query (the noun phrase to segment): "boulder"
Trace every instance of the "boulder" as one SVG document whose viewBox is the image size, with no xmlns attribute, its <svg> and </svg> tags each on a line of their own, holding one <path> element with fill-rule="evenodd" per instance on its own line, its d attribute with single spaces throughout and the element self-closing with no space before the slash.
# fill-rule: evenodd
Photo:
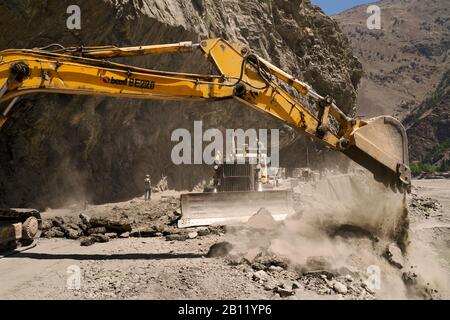
<svg viewBox="0 0 450 320">
<path fill-rule="evenodd" d="M 49 230 L 55 235 L 53 236 L 59 238 L 63 238 L 65 234 L 63 230 L 59 227 L 54 227 Z"/>
<path fill-rule="evenodd" d="M 392 243 L 387 246 L 386 250 L 385 255 L 388 261 L 394 266 L 400 269 L 402 269 L 404 265 L 404 260 L 403 255 L 400 249 L 395 243 Z"/>
<path fill-rule="evenodd" d="M 198 233 L 196 232 L 190 232 L 188 235 L 189 239 L 194 239 L 198 237 Z"/>
<path fill-rule="evenodd" d="M 283 287 L 277 287 L 275 291 L 277 293 L 281 296 L 280 297 L 284 298 L 295 295 L 295 291 L 291 289 L 281 288 Z"/>
<path fill-rule="evenodd" d="M 67 230 L 66 228 L 65 236 L 69 239 L 75 239 L 73 240 L 80 238 L 83 234 L 81 230 L 79 230 L 68 228 Z"/>
<path fill-rule="evenodd" d="M 269 275 L 263 270 L 261 270 L 254 272 L 253 275 L 252 274 L 254 280 L 259 281 L 267 281 L 269 279 Z"/>
<path fill-rule="evenodd" d="M 199 228 L 197 231 L 198 235 L 201 236 L 206 236 L 210 234 L 211 233 L 209 229 L 210 228 Z"/>
<path fill-rule="evenodd" d="M 275 281 L 274 281 L 270 279 L 268 279 L 264 284 L 264 289 L 267 291 L 273 291 L 278 287 Z"/>
<path fill-rule="evenodd" d="M 95 228 L 100 227 L 104 227 L 107 231 L 108 232 L 114 232 L 118 233 L 131 232 L 132 230 L 131 225 L 128 220 L 124 219 L 118 220 L 113 220 L 105 218 L 91 218 L 90 220 L 90 224 Z"/>
<path fill-rule="evenodd" d="M 270 266 L 268 270 L 272 272 L 280 272 L 284 270 L 282 267 L 278 266 L 272 266 L 274 265 Z"/>
<path fill-rule="evenodd" d="M 53 218 L 52 222 L 53 226 L 57 227 L 61 227 L 65 224 L 65 220 L 61 217 L 58 216 L 58 217 Z"/>
<path fill-rule="evenodd" d="M 110 239 L 114 239 L 118 237 L 117 233 L 106 233 L 105 236 L 106 236 Z"/>
<path fill-rule="evenodd" d="M 43 220 L 41 224 L 40 228 L 42 231 L 46 231 L 50 230 L 53 226 L 53 225 L 52 221 L 47 220 Z"/>
<path fill-rule="evenodd" d="M 271 266 L 278 266 L 283 268 L 287 268 L 289 262 L 287 258 L 273 254 L 264 254 L 257 256 L 254 261 L 254 264 L 260 264 L 264 266 L 264 269 L 268 269 Z"/>
<path fill-rule="evenodd" d="M 87 237 L 84 237 L 80 238 L 80 245 L 83 246 L 90 246 L 94 244 L 95 243 L 95 239 L 91 236 Z"/>
<path fill-rule="evenodd" d="M 246 224 L 247 227 L 257 229 L 272 230 L 276 229 L 277 225 L 278 225 L 276 221 L 274 219 L 272 215 L 267 209 L 263 208 L 262 208 L 248 220 Z"/>
<path fill-rule="evenodd" d="M 91 238 L 93 238 L 95 242 L 104 243 L 109 242 L 109 237 L 104 234 L 93 234 L 92 233 Z"/>
<path fill-rule="evenodd" d="M 90 223 L 91 218 L 87 215 L 82 213 L 78 216 L 80 217 L 82 223 L 86 225 L 89 225 Z"/>
<path fill-rule="evenodd" d="M 91 235 L 94 234 L 105 234 L 107 231 L 108 230 L 104 227 L 94 227 L 96 228 L 91 228 L 87 230 L 87 234 Z"/>
<path fill-rule="evenodd" d="M 223 257 L 227 255 L 233 249 L 233 245 L 231 243 L 224 241 L 225 242 L 220 242 L 215 244 L 211 246 L 206 256 L 209 257 Z"/>
<path fill-rule="evenodd" d="M 123 232 L 125 233 L 121 233 L 119 236 L 119 238 L 129 238 L 130 236 L 130 232 Z"/>
<path fill-rule="evenodd" d="M 347 286 L 338 281 L 333 281 L 332 286 L 333 290 L 340 294 L 347 294 L 348 290 Z"/>
<path fill-rule="evenodd" d="M 188 239 L 189 238 L 187 234 L 170 234 L 166 236 L 166 240 L 169 241 L 184 241 Z"/>
</svg>

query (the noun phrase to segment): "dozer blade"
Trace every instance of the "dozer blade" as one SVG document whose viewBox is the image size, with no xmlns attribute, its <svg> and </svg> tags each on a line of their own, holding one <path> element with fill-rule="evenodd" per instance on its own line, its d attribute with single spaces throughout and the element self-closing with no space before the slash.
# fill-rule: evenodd
<svg viewBox="0 0 450 320">
<path fill-rule="evenodd" d="M 294 213 L 293 200 L 291 191 L 284 191 L 242 192 L 237 192 L 199 193 L 181 194 L 181 202 L 182 216 L 178 223 L 178 227 L 183 228 L 197 226 L 205 226 L 213 224 L 225 224 L 239 222 L 247 222 L 250 217 L 257 213 L 259 209 L 264 208 L 268 210 L 276 221 L 285 219 L 288 215 Z"/>
<path fill-rule="evenodd" d="M 348 156 L 356 162 L 371 171 L 374 175 L 375 179 L 393 187 L 399 187 L 402 191 L 404 188 L 409 189 L 411 182 L 411 174 L 409 166 L 408 144 L 406 131 L 402 124 L 394 118 L 389 116 L 381 116 L 369 120 L 367 125 L 355 130 L 352 137 L 351 147 L 344 152 Z"/>
</svg>

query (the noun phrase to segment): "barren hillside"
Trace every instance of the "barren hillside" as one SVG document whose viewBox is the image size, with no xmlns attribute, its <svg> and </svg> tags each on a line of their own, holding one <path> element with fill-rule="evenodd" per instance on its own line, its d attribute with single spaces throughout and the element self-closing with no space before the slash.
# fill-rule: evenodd
<svg viewBox="0 0 450 320">
<path fill-rule="evenodd" d="M 402 119 L 420 104 L 438 85 L 444 72 L 449 69 L 450 61 L 448 57 L 450 45 L 450 6 L 447 0 L 383 0 L 376 3 L 381 9 L 381 30 L 369 30 L 366 25 L 367 18 L 371 15 L 366 12 L 368 5 L 363 5 L 344 12 L 334 17 L 339 23 L 344 33 L 348 35 L 350 42 L 355 54 L 363 65 L 364 73 L 359 90 L 357 103 L 360 116 L 372 116 L 382 114 L 390 114 L 395 115 Z"/>
</svg>

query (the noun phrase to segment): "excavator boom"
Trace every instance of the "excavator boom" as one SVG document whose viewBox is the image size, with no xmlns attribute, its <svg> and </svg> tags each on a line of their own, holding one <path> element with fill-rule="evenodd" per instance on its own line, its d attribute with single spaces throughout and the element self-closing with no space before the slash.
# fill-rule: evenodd
<svg viewBox="0 0 450 320">
<path fill-rule="evenodd" d="M 374 173 L 376 179 L 384 182 L 394 188 L 407 189 L 411 184 L 406 133 L 400 122 L 388 115 L 366 120 L 351 119 L 338 108 L 332 98 L 319 95 L 307 84 L 288 74 L 257 55 L 247 47 L 239 44 L 232 44 L 222 39 L 202 40 L 198 45 L 190 42 L 122 48 L 111 46 L 65 48 L 56 44 L 38 49 L 13 49 L 0 51 L 0 127 L 4 124 L 18 97 L 28 94 L 41 92 L 86 95 L 97 95 L 146 99 L 209 100 L 234 99 L 250 107 L 273 116 L 322 142 L 331 149 L 339 151 Z M 204 55 L 217 69 L 218 75 L 157 71 L 116 63 L 106 59 L 144 55 L 192 52 L 199 49 Z M 316 104 L 318 112 L 307 107 L 284 88 L 290 87 Z"/>
<path fill-rule="evenodd" d="M 233 98 L 257 110 L 268 113 L 312 136 L 321 141 L 332 149 L 340 151 L 374 173 L 377 178 L 386 180 L 397 186 L 409 186 L 410 180 L 406 134 L 402 125 L 392 117 L 381 117 L 368 121 L 351 119 L 341 111 L 330 97 L 322 97 L 309 86 L 283 71 L 257 55 L 248 48 L 237 44 L 231 44 L 221 39 L 209 39 L 197 44 L 190 42 L 122 48 L 111 46 L 66 48 L 54 45 L 39 49 L 23 50 L 5 50 L 0 52 L 0 103 L 5 103 L 0 120 L 0 126 L 4 123 L 13 106 L 14 98 L 30 93 L 43 92 L 137 98 L 143 99 L 214 100 L 229 99 Z M 105 60 L 109 58 L 156 54 L 192 52 L 199 49 L 217 68 L 219 75 L 208 75 L 157 71 L 120 64 Z M 314 114 L 284 89 L 281 84 L 291 86 L 299 93 L 316 101 L 319 108 L 318 114 Z M 338 124 L 333 129 L 331 118 Z"/>
</svg>

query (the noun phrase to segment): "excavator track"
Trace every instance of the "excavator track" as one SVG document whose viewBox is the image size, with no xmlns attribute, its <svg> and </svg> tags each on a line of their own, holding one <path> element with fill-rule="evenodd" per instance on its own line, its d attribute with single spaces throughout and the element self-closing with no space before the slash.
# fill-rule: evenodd
<svg viewBox="0 0 450 320">
<path fill-rule="evenodd" d="M 9 249 L 14 249 L 18 247 L 30 246 L 38 235 L 41 222 L 41 217 L 40 212 L 34 209 L 18 209 L 0 208 L 0 250 Z"/>
</svg>

